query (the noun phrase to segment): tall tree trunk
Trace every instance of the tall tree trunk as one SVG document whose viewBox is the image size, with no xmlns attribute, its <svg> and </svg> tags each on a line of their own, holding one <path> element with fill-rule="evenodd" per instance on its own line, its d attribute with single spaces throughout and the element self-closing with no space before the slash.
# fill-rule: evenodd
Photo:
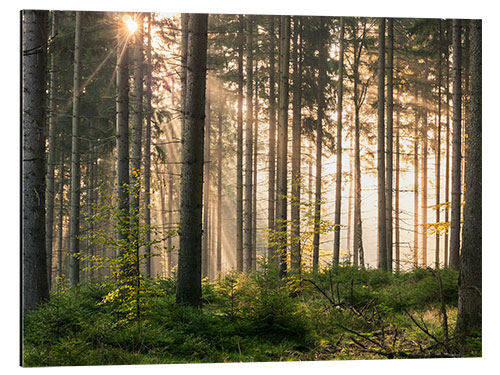
<svg viewBox="0 0 500 375">
<path fill-rule="evenodd" d="M 482 204 L 482 164 L 481 160 L 482 154 L 482 147 L 481 143 L 482 131 L 482 20 L 470 20 L 470 27 L 471 36 L 470 51 L 471 88 L 470 95 L 470 120 L 468 130 L 468 145 L 465 178 L 466 187 L 462 241 L 459 286 L 459 292 L 457 322 L 455 333 L 465 341 L 465 337 L 472 334 L 477 335 L 482 329 Z"/>
<path fill-rule="evenodd" d="M 418 212 L 419 206 L 419 183 L 418 179 L 419 163 L 418 152 L 419 154 L 419 129 L 420 113 L 418 98 L 418 89 L 416 89 L 415 94 L 415 114 L 414 137 L 414 240 L 413 259 L 414 267 L 417 268 L 418 266 L 418 226 L 419 216 Z"/>
<path fill-rule="evenodd" d="M 300 17 L 294 17 L 294 27 L 292 59 L 293 61 L 293 74 L 292 131 L 292 161 L 291 202 L 291 243 L 290 247 L 291 263 L 291 268 L 296 271 L 300 271 L 301 260 L 300 215 L 301 201 L 300 197 L 301 191 L 301 174 L 300 170 L 301 164 L 301 126 L 302 92 L 301 88 L 302 84 L 302 74 L 301 47 L 302 43 L 301 30 L 301 21 Z"/>
<path fill-rule="evenodd" d="M 349 162 L 349 181 L 348 204 L 347 232 L 347 239 L 346 244 L 348 256 L 348 262 L 352 264 L 351 239 L 351 232 L 353 227 L 352 220 L 353 197 L 354 187 L 354 159 L 353 155 L 354 143 L 354 138 L 352 134 L 352 126 L 351 128 L 349 137 L 350 139 Z"/>
<path fill-rule="evenodd" d="M 396 102 L 398 103 L 396 106 L 396 135 L 395 152 L 396 156 L 395 179 L 395 215 L 394 219 L 395 223 L 394 227 L 395 231 L 395 267 L 396 271 L 400 271 L 401 258 L 400 257 L 400 190 L 400 116 L 399 93 L 398 89 L 398 94 Z"/>
<path fill-rule="evenodd" d="M 202 226 L 202 206 L 204 130 L 207 50 L 207 34 L 208 14 L 191 14 L 189 18 L 186 75 L 184 118 L 184 125 L 182 131 L 182 156 L 180 226 L 180 246 L 176 298 L 177 303 L 197 306 L 201 306 L 201 248 Z"/>
<path fill-rule="evenodd" d="M 326 33 L 325 17 L 319 17 L 319 31 L 318 42 L 319 58 L 317 101 L 318 103 L 316 129 L 316 167 L 315 190 L 314 224 L 313 247 L 313 253 L 312 266 L 313 272 L 319 271 L 319 255 L 320 233 L 322 191 L 321 187 L 322 179 L 322 150 L 323 132 L 322 125 L 324 114 L 324 94 L 326 82 L 326 64 L 327 60 Z"/>
<path fill-rule="evenodd" d="M 45 244 L 45 143 L 45 99 L 46 85 L 45 76 L 46 64 L 47 22 L 48 16 L 46 11 L 24 10 L 22 14 L 22 114 L 22 140 L 23 144 L 22 155 L 22 216 L 22 308 L 23 314 L 36 308 L 41 302 L 49 297 L 47 270 L 47 258 Z"/>
<path fill-rule="evenodd" d="M 386 145 L 387 149 L 386 156 L 386 226 L 387 270 L 392 270 L 393 266 L 393 243 L 392 239 L 393 231 L 393 162 L 393 110 L 394 106 L 393 99 L 393 77 L 394 71 L 393 66 L 394 44 L 393 19 L 389 18 L 387 22 L 388 30 L 387 63 L 387 124 Z"/>
<path fill-rule="evenodd" d="M 446 145 L 445 176 L 445 202 L 447 203 L 445 211 L 445 222 L 449 222 L 449 214 L 450 210 L 449 206 L 450 198 L 450 54 L 448 48 L 446 48 L 446 96 L 445 95 L 446 103 Z M 444 267 L 449 267 L 449 233 L 448 229 L 445 233 L 444 244 Z M 450 40 L 450 34 L 449 21 L 446 28 L 447 32 L 446 44 L 448 47 Z"/>
<path fill-rule="evenodd" d="M 387 226 L 386 221 L 386 200 L 385 167 L 385 103 L 385 18 L 379 19 L 378 40 L 378 128 L 378 141 L 377 145 L 378 161 L 377 165 L 378 173 L 378 252 L 379 256 L 378 269 L 387 269 L 387 253 L 386 230 Z"/>
<path fill-rule="evenodd" d="M 256 271 L 257 247 L 256 249 L 257 239 L 257 166 L 258 144 L 258 135 L 259 131 L 258 114 L 259 110 L 258 101 L 258 62 L 255 60 L 254 88 L 255 90 L 254 105 L 253 148 L 253 172 L 252 195 L 252 269 Z M 255 50 L 259 50 L 258 42 Z"/>
<path fill-rule="evenodd" d="M 275 16 L 270 16 L 269 35 L 270 42 L 269 65 L 269 172 L 268 195 L 268 228 L 270 235 L 270 243 L 268 246 L 268 259 L 276 264 L 278 263 L 277 258 L 277 250 L 274 237 L 275 227 L 276 181 L 276 109 L 275 86 Z"/>
<path fill-rule="evenodd" d="M 70 269 L 69 276 L 71 286 L 76 286 L 79 282 L 80 271 L 79 256 L 80 246 L 78 237 L 80 233 L 80 185 L 81 181 L 80 174 L 80 149 L 79 145 L 80 121 L 80 111 L 79 113 L 81 89 L 80 86 L 81 82 L 81 12 L 75 12 L 75 38 L 74 61 L 73 86 L 73 102 L 72 125 L 72 141 L 71 164 L 70 199 L 70 222 L 69 226 L 70 234 Z"/>
<path fill-rule="evenodd" d="M 426 109 L 424 109 L 423 116 L 422 139 L 423 137 L 422 154 L 422 212 L 422 261 L 421 263 L 422 267 L 427 267 L 427 235 L 426 226 L 428 222 L 427 217 L 428 195 L 428 188 L 427 184 L 428 172 L 428 113 Z"/>
<path fill-rule="evenodd" d="M 127 242 L 129 234 L 129 185 L 130 181 L 129 174 L 129 58 L 128 45 L 124 44 L 117 56 L 116 93 L 116 141 L 117 165 L 116 169 L 117 179 L 117 207 L 119 219 L 117 225 L 117 239 L 121 242 Z M 123 250 L 120 250 L 120 256 L 124 255 Z M 119 34 L 118 40 L 121 39 Z"/>
<path fill-rule="evenodd" d="M 217 228 L 217 235 L 216 258 L 216 273 L 217 277 L 220 277 L 222 269 L 221 270 L 222 264 L 222 170 L 223 148 L 223 143 L 222 138 L 223 134 L 223 123 L 224 103 L 224 99 L 222 96 L 222 88 L 219 91 L 219 102 L 218 125 L 218 135 L 217 158 Z"/>
<path fill-rule="evenodd" d="M 210 238 L 209 216 L 210 204 L 211 182 L 210 174 L 211 168 L 211 88 L 210 86 L 211 80 L 209 80 L 206 92 L 205 113 L 205 137 L 204 174 L 203 197 L 203 227 L 202 250 L 202 277 L 205 278 L 209 276 L 210 247 L 209 236 Z"/>
<path fill-rule="evenodd" d="M 277 231 L 279 238 L 279 277 L 281 278 L 286 275 L 287 267 L 287 158 L 288 136 L 288 117 L 289 95 L 289 76 L 290 42 L 290 16 L 280 16 L 281 27 L 280 34 L 280 70 L 279 93 L 278 139 L 277 182 L 276 222 Z"/>
<path fill-rule="evenodd" d="M 60 156 L 60 161 L 59 172 L 60 178 L 59 193 L 58 228 L 59 232 L 58 233 L 58 277 L 62 279 L 63 273 L 63 221 L 64 209 L 63 211 L 64 203 L 64 186 L 65 180 L 64 176 L 65 172 L 64 167 L 64 153 L 61 147 Z"/>
<path fill-rule="evenodd" d="M 133 65 L 131 99 L 131 129 L 130 140 L 131 144 L 130 165 L 130 211 L 131 233 L 133 242 L 134 256 L 135 260 L 131 267 L 130 271 L 138 277 L 139 271 L 140 222 L 139 218 L 140 214 L 140 201 L 142 170 L 142 141 L 143 119 L 143 78 L 144 74 L 143 67 L 144 63 L 143 52 L 143 17 L 141 13 L 137 13 L 135 17 L 137 24 L 137 29 L 134 33 L 133 44 Z"/>
<path fill-rule="evenodd" d="M 48 110 L 49 120 L 48 149 L 47 161 L 46 194 L 46 242 L 47 262 L 48 286 L 50 291 L 52 280 L 52 258 L 54 219 L 54 198 L 55 194 L 54 183 L 54 171 L 56 162 L 55 158 L 56 154 L 56 108 L 55 97 L 56 83 L 55 64 L 54 51 L 50 51 L 49 66 Z M 51 26 L 50 33 L 52 37 L 56 34 L 56 13 L 51 10 Z"/>
<path fill-rule="evenodd" d="M 436 223 L 440 223 L 440 208 L 441 178 L 441 124 L 442 102 L 441 87 L 442 89 L 442 75 L 443 45 L 443 33 L 442 20 L 439 20 L 439 47 L 438 70 L 437 84 L 438 86 L 438 104 L 437 115 L 436 130 L 437 136 L 435 169 L 436 177 Z M 440 264 L 440 235 L 439 231 L 436 231 L 435 256 L 435 268 L 438 269 Z"/>
<path fill-rule="evenodd" d="M 353 98 L 355 110 L 355 128 L 354 151 L 354 160 L 355 164 L 354 173 L 355 173 L 354 180 L 354 222 L 353 245 L 353 262 L 354 266 L 359 266 L 364 267 L 364 254 L 362 238 L 361 202 L 361 174 L 360 151 L 360 112 L 362 100 L 360 97 L 359 88 L 359 63 L 363 45 L 358 41 L 357 28 L 357 21 L 356 19 L 353 32 L 354 36 L 353 48 L 354 52 L 353 73 L 354 77 Z"/>
<path fill-rule="evenodd" d="M 460 258 L 459 254 L 460 248 L 460 230 L 461 208 L 461 20 L 453 19 L 453 133 L 452 178 L 452 188 L 450 238 L 450 265 L 457 270 L 460 266 Z"/>
<path fill-rule="evenodd" d="M 238 104 L 237 117 L 237 142 L 236 193 L 236 261 L 236 271 L 243 272 L 243 87 L 244 83 L 243 72 L 243 47 L 244 43 L 243 28 L 243 16 L 239 15 L 238 45 L 238 79 L 237 100 Z"/>
<path fill-rule="evenodd" d="M 246 120 L 245 149 L 245 161 L 246 169 L 244 189 L 245 190 L 244 209 L 244 248 L 243 270 L 248 273 L 252 267 L 252 183 L 253 165 L 252 161 L 253 141 L 253 16 L 249 15 L 247 18 L 247 48 L 246 71 Z"/>
<path fill-rule="evenodd" d="M 344 18 L 340 17 L 339 55 L 338 72 L 337 106 L 337 110 L 336 159 L 336 185 L 335 208 L 335 221 L 334 238 L 333 261 L 333 265 L 338 265 L 340 258 L 340 236 L 341 214 L 342 190 L 342 117 L 343 95 L 343 79 L 344 41 Z"/>
<path fill-rule="evenodd" d="M 151 195 L 151 121 L 152 109 L 151 105 L 152 95 L 152 38 L 151 31 L 153 19 L 152 13 L 148 13 L 148 36 L 147 53 L 146 88 L 145 116 L 146 118 L 146 128 L 144 152 L 144 223 L 146 228 L 145 235 L 145 242 L 146 268 L 145 273 L 147 277 L 152 277 L 151 251 L 151 233 L 150 229 L 151 221 L 151 212 L 150 207 Z"/>
</svg>

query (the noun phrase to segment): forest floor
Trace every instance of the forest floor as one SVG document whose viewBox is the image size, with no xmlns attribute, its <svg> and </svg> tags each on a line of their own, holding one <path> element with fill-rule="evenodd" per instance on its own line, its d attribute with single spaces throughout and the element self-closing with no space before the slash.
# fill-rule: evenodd
<svg viewBox="0 0 500 375">
<path fill-rule="evenodd" d="M 111 283 L 93 283 L 75 288 L 64 288 L 62 283 L 54 288 L 50 301 L 28 315 L 24 321 L 23 366 L 53 366 L 186 363 L 296 361 L 390 358 L 420 358 L 481 356 L 481 336 L 472 337 L 459 346 L 454 343 L 453 337 L 457 308 L 457 272 L 447 269 L 434 272 L 423 268 L 402 274 L 340 266 L 314 274 L 292 275 L 279 283 L 275 270 L 269 267 L 249 275 L 231 273 L 215 282 L 203 281 L 203 308 L 179 306 L 175 303 L 175 279 L 143 280 L 137 305 L 137 294 L 130 298 Z"/>
</svg>

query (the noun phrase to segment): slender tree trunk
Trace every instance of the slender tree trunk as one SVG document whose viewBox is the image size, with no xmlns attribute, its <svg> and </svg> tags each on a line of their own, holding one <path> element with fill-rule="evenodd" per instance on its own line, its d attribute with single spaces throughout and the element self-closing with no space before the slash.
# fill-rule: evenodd
<svg viewBox="0 0 500 375">
<path fill-rule="evenodd" d="M 449 223 L 449 216 L 450 208 L 449 210 L 450 194 L 450 56 L 448 48 L 446 48 L 446 97 L 445 95 L 446 103 L 446 150 L 445 171 L 445 202 L 447 203 L 445 211 L 445 222 Z M 448 229 L 445 233 L 444 244 L 444 267 L 449 267 L 449 233 Z M 447 25 L 447 46 L 449 45 L 450 37 L 450 29 Z"/>
<path fill-rule="evenodd" d="M 63 224 L 63 217 L 64 213 L 63 209 L 64 205 L 64 186 L 65 180 L 64 176 L 65 172 L 64 167 L 64 153 L 61 147 L 59 174 L 60 174 L 59 198 L 58 229 L 59 229 L 58 236 L 58 277 L 61 278 L 63 277 Z"/>
<path fill-rule="evenodd" d="M 418 212 L 419 204 L 419 183 L 418 179 L 419 163 L 418 152 L 419 154 L 419 124 L 420 118 L 418 104 L 418 89 L 416 89 L 415 96 L 415 101 L 416 105 L 415 114 L 414 137 L 414 240 L 413 259 L 414 267 L 417 268 L 418 266 L 418 230 L 419 216 Z"/>
<path fill-rule="evenodd" d="M 377 166 L 378 172 L 378 252 L 379 256 L 378 269 L 387 269 L 387 246 L 386 235 L 387 231 L 386 216 L 386 200 L 385 167 L 385 104 L 385 18 L 379 19 L 378 42 L 378 142 L 377 146 L 378 160 Z"/>
<path fill-rule="evenodd" d="M 288 117 L 289 95 L 289 75 L 290 31 L 290 16 L 280 16 L 281 25 L 280 36 L 280 70 L 279 93 L 278 139 L 277 182 L 276 225 L 279 238 L 279 275 L 280 279 L 286 275 L 287 267 L 287 158 L 288 136 Z"/>
<path fill-rule="evenodd" d="M 151 106 L 152 94 L 152 38 L 151 31 L 153 19 L 152 13 L 148 13 L 148 30 L 147 59 L 146 82 L 146 101 L 145 106 L 146 128 L 144 152 L 144 216 L 144 223 L 146 228 L 145 235 L 146 274 L 147 277 L 151 278 L 152 274 L 151 253 L 151 233 L 150 229 L 151 223 L 151 211 L 150 207 L 151 197 L 151 123 L 152 108 Z"/>
<path fill-rule="evenodd" d="M 482 169 L 482 147 L 481 143 L 482 131 L 482 20 L 470 20 L 470 27 L 471 38 L 470 49 L 471 90 L 470 95 L 470 120 L 468 130 L 468 141 L 467 160 L 465 176 L 466 190 L 465 196 L 464 219 L 461 254 L 457 324 L 455 332 L 464 342 L 466 336 L 480 334 L 482 327 L 482 205 L 482 179 L 481 175 Z"/>
<path fill-rule="evenodd" d="M 440 208 L 441 178 L 441 124 L 442 102 L 441 87 L 442 89 L 442 70 L 443 50 L 442 52 L 443 44 L 443 34 L 442 19 L 439 22 L 439 48 L 438 71 L 437 83 L 438 87 L 438 103 L 436 129 L 437 136 L 436 151 L 436 160 L 435 164 L 436 176 L 436 223 L 440 223 Z M 436 231 L 435 258 L 435 268 L 438 269 L 440 265 L 440 235 L 439 231 Z"/>
<path fill-rule="evenodd" d="M 243 47 L 244 43 L 243 30 L 243 16 L 239 16 L 238 47 L 238 88 L 237 99 L 238 103 L 237 118 L 237 146 L 236 197 L 236 253 L 236 271 L 243 272 L 243 87 L 244 83 L 243 72 Z"/>
<path fill-rule="evenodd" d="M 323 132 L 322 125 L 324 114 L 324 95 L 326 80 L 326 63 L 327 59 L 326 32 L 325 17 L 319 17 L 320 26 L 318 41 L 319 58 L 318 81 L 318 103 L 316 129 L 316 167 L 315 190 L 314 226 L 313 245 L 313 253 L 312 266 L 313 272 L 319 271 L 319 255 L 320 233 L 322 190 L 321 182 L 322 176 L 322 150 Z"/>
<path fill-rule="evenodd" d="M 129 174 L 129 79 L 129 56 L 127 43 L 125 44 L 117 56 L 116 93 L 116 141 L 117 165 L 116 169 L 117 177 L 117 207 L 119 219 L 117 226 L 117 239 L 122 242 L 128 242 L 129 229 L 129 211 L 130 207 L 129 200 L 129 185 L 130 181 Z M 123 249 L 121 249 L 119 255 L 124 255 Z M 120 35 L 117 39 L 120 40 Z"/>
<path fill-rule="evenodd" d="M 386 228 L 387 270 L 393 270 L 393 243 L 392 239 L 393 231 L 393 145 L 393 110 L 394 106 L 393 99 L 393 76 L 394 72 L 393 65 L 394 45 L 393 18 L 387 19 L 388 27 L 387 65 L 387 124 L 386 145 L 387 149 L 386 156 Z"/>
<path fill-rule="evenodd" d="M 52 280 L 52 257 L 54 220 L 54 198 L 55 194 L 54 183 L 54 171 L 56 162 L 55 158 L 56 154 L 56 106 L 55 99 L 56 81 L 54 51 L 50 51 L 49 66 L 48 110 L 49 120 L 48 148 L 47 163 L 46 206 L 46 242 L 47 262 L 48 286 L 50 291 Z M 55 12 L 51 10 L 51 25 L 50 33 L 53 37 L 56 32 Z"/>
<path fill-rule="evenodd" d="M 291 243 L 290 247 L 291 263 L 291 268 L 296 271 L 300 271 L 301 260 L 300 215 L 301 201 L 300 197 L 301 191 L 301 174 L 300 170 L 301 164 L 301 125 L 302 121 L 301 116 L 302 102 L 302 77 L 301 46 L 302 42 L 301 31 L 301 21 L 300 17 L 294 17 L 294 27 L 292 59 L 293 61 L 293 95 L 292 110 L 293 114 L 292 125 L 292 170 L 291 193 Z"/>
<path fill-rule="evenodd" d="M 206 91 L 205 114 L 205 142 L 204 169 L 203 202 L 203 227 L 202 250 L 202 277 L 205 278 L 209 276 L 210 247 L 210 243 L 209 239 L 210 235 L 209 218 L 210 203 L 211 183 L 210 173 L 211 169 L 211 139 L 212 135 L 211 128 L 211 89 L 209 84 Z"/>
<path fill-rule="evenodd" d="M 427 228 L 426 226 L 428 222 L 427 217 L 428 195 L 428 188 L 427 184 L 428 172 L 428 114 L 427 110 L 424 110 L 423 115 L 423 123 L 422 134 L 423 141 L 422 150 L 423 148 L 422 157 L 422 223 L 423 224 L 422 231 L 422 261 L 421 263 L 422 267 L 427 267 Z"/>
<path fill-rule="evenodd" d="M 362 237 L 361 203 L 361 174 L 360 151 L 360 110 L 362 101 L 359 94 L 359 64 L 362 48 L 362 44 L 359 43 L 357 33 L 357 20 L 354 27 L 354 41 L 353 45 L 354 53 L 353 74 L 354 76 L 353 98 L 355 110 L 355 128 L 354 151 L 354 158 L 355 166 L 354 170 L 355 174 L 354 179 L 354 221 L 353 248 L 354 266 L 359 266 L 364 267 L 364 255 Z"/>
<path fill-rule="evenodd" d="M 399 93 L 398 89 L 398 96 L 396 102 L 398 103 L 396 106 L 396 137 L 395 152 L 396 156 L 395 179 L 395 244 L 395 267 L 396 271 L 400 271 L 401 258 L 400 257 L 400 193 L 400 126 Z"/>
<path fill-rule="evenodd" d="M 218 165 L 217 166 L 217 235 L 216 258 L 216 273 L 217 277 L 220 277 L 222 269 L 221 270 L 222 264 L 222 171 L 223 149 L 223 143 L 222 139 L 223 133 L 223 121 L 224 103 L 224 99 L 222 96 L 222 90 L 219 90 L 219 102 L 218 125 L 218 132 L 217 161 Z"/>
<path fill-rule="evenodd" d="M 246 169 L 244 189 L 245 193 L 244 206 L 244 247 L 243 270 L 248 273 L 252 267 L 252 226 L 253 222 L 252 217 L 252 183 L 253 165 L 252 161 L 253 141 L 253 16 L 249 15 L 247 19 L 247 38 L 246 81 L 246 116 L 245 161 Z"/>
<path fill-rule="evenodd" d="M 129 265 L 131 267 L 130 271 L 136 276 L 138 276 L 139 266 L 140 222 L 139 218 L 140 214 L 140 201 L 142 170 L 142 142 L 143 120 L 143 67 L 144 63 L 143 54 L 143 17 L 141 13 L 136 14 L 137 29 L 134 34 L 132 52 L 133 63 L 131 101 L 131 129 L 130 140 L 131 144 L 130 165 L 130 211 L 131 233 L 132 237 L 135 261 Z"/>
<path fill-rule="evenodd" d="M 47 22 L 48 16 L 47 11 L 24 10 L 22 14 L 22 125 L 22 140 L 23 144 L 22 159 L 22 205 L 23 209 L 22 230 L 22 307 L 23 315 L 36 308 L 43 301 L 49 298 L 47 270 L 47 257 L 45 245 L 45 117 L 46 84 L 45 77 L 46 62 Z"/>
<path fill-rule="evenodd" d="M 354 143 L 354 138 L 352 134 L 352 126 L 350 132 L 349 138 L 350 136 L 349 164 L 349 183 L 348 208 L 347 231 L 347 241 L 346 243 L 348 255 L 348 262 L 352 264 L 351 239 L 351 228 L 353 227 L 352 222 L 353 191 L 354 183 L 354 159 L 353 155 Z"/>
<path fill-rule="evenodd" d="M 344 42 L 344 18 L 340 17 L 339 55 L 338 72 L 337 107 L 337 113 L 336 156 L 336 186 L 335 209 L 334 249 L 333 250 L 333 264 L 338 266 L 340 258 L 340 236 L 341 214 L 342 190 L 342 122 L 343 90 L 343 78 Z"/>
<path fill-rule="evenodd" d="M 270 243 L 268 246 L 268 259 L 276 264 L 278 263 L 277 258 L 277 249 L 275 245 L 274 233 L 275 231 L 275 213 L 276 193 L 275 189 L 276 185 L 276 109 L 275 86 L 275 16 L 269 16 L 270 20 L 269 31 L 270 44 L 269 63 L 269 172 L 268 195 L 268 228 L 270 235 Z"/>
<path fill-rule="evenodd" d="M 253 172 L 252 195 L 252 269 L 256 271 L 257 247 L 256 249 L 257 239 L 257 166 L 258 144 L 258 135 L 259 131 L 258 114 L 259 109 L 258 102 L 258 63 L 256 60 L 255 64 L 254 85 L 255 92 L 254 103 L 254 119 L 253 134 L 254 132 L 253 141 Z M 258 42 L 255 50 L 259 50 Z"/>
<path fill-rule="evenodd" d="M 81 91 L 80 87 L 81 75 L 81 12 L 76 12 L 75 17 L 75 40 L 74 63 L 73 86 L 73 102 L 72 125 L 72 142 L 71 165 L 70 198 L 70 222 L 69 226 L 70 232 L 70 270 L 69 275 L 71 287 L 79 284 L 80 269 L 79 258 L 80 246 L 78 237 L 80 233 L 79 229 L 80 225 L 80 184 L 81 180 L 80 175 L 80 149 L 79 145 L 80 121 L 80 111 L 79 113 Z"/>
<path fill-rule="evenodd" d="M 160 217 L 162 232 L 164 233 L 167 229 L 167 225 L 165 218 L 166 213 L 165 206 L 165 188 L 164 190 L 165 183 L 164 179 L 160 176 L 160 192 L 159 190 L 160 196 Z M 170 249 L 166 241 L 163 239 L 163 245 L 167 252 L 162 251 L 162 257 L 165 253 L 167 264 L 165 267 L 165 259 L 162 259 L 163 263 L 162 276 L 165 277 L 165 276 L 170 277 L 170 267 L 169 263 L 170 257 Z M 169 222 L 168 227 L 171 227 Z M 163 238 L 166 235 L 163 233 Z M 167 238 L 167 242 L 168 240 L 171 238 Z M 169 210 L 171 209 L 169 206 Z"/>
<path fill-rule="evenodd" d="M 182 131 L 182 153 L 180 227 L 180 246 L 176 298 L 177 303 L 197 306 L 201 306 L 201 248 L 202 226 L 202 206 L 204 129 L 207 49 L 207 34 L 208 14 L 191 14 L 189 18 L 186 75 L 184 118 L 184 125 Z"/>
<path fill-rule="evenodd" d="M 450 265 L 457 270 L 460 266 L 460 230 L 461 208 L 461 20 L 454 19 L 453 22 L 453 133 L 452 178 L 451 224 L 450 227 Z"/>
<path fill-rule="evenodd" d="M 173 197 L 174 189 L 173 184 L 174 182 L 171 174 L 168 181 L 168 216 L 167 220 L 169 229 L 170 231 L 174 225 L 173 218 L 174 203 Z M 167 259 L 168 277 L 172 277 L 172 269 L 174 265 L 173 262 L 173 251 L 172 236 L 167 237 L 167 249 L 168 247 Z"/>
</svg>

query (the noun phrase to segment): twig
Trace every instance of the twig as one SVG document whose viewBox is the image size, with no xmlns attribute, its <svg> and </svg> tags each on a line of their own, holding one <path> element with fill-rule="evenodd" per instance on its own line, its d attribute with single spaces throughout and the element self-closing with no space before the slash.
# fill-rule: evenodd
<svg viewBox="0 0 500 375">
<path fill-rule="evenodd" d="M 371 342 L 376 345 L 384 349 L 384 347 L 378 342 L 362 334 L 352 330 L 339 324 L 337 324 L 337 326 L 343 329 L 360 337 L 366 340 Z"/>
</svg>

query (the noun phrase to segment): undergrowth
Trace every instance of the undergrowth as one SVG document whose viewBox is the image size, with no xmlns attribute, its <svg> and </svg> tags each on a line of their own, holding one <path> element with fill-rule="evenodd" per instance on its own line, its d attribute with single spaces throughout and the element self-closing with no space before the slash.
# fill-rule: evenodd
<svg viewBox="0 0 500 375">
<path fill-rule="evenodd" d="M 49 366 L 259 361 L 350 359 L 387 357 L 393 351 L 396 357 L 403 357 L 414 350 L 413 341 L 424 347 L 432 344 L 432 339 L 412 321 L 420 322 L 437 341 L 443 338 L 442 322 L 439 308 L 440 298 L 435 277 L 427 270 L 391 274 L 383 271 L 341 267 L 327 269 L 317 274 L 290 275 L 284 280 L 278 282 L 277 271 L 267 265 L 263 270 L 246 275 L 232 272 L 214 282 L 203 281 L 203 307 L 199 309 L 175 304 L 175 279 L 144 280 L 144 297 L 147 307 L 139 319 L 129 320 L 115 303 L 101 303 L 113 287 L 106 284 L 94 283 L 74 288 L 55 288 L 49 301 L 26 317 L 24 322 L 23 351 L 24 366 Z M 443 296 L 447 306 L 449 325 L 454 325 L 457 296 L 457 273 L 448 269 L 438 271 L 443 284 Z M 470 344 L 471 352 L 463 355 L 481 355 L 480 337 Z M 439 354 L 439 345 L 434 345 L 436 350 L 427 352 Z"/>
</svg>

